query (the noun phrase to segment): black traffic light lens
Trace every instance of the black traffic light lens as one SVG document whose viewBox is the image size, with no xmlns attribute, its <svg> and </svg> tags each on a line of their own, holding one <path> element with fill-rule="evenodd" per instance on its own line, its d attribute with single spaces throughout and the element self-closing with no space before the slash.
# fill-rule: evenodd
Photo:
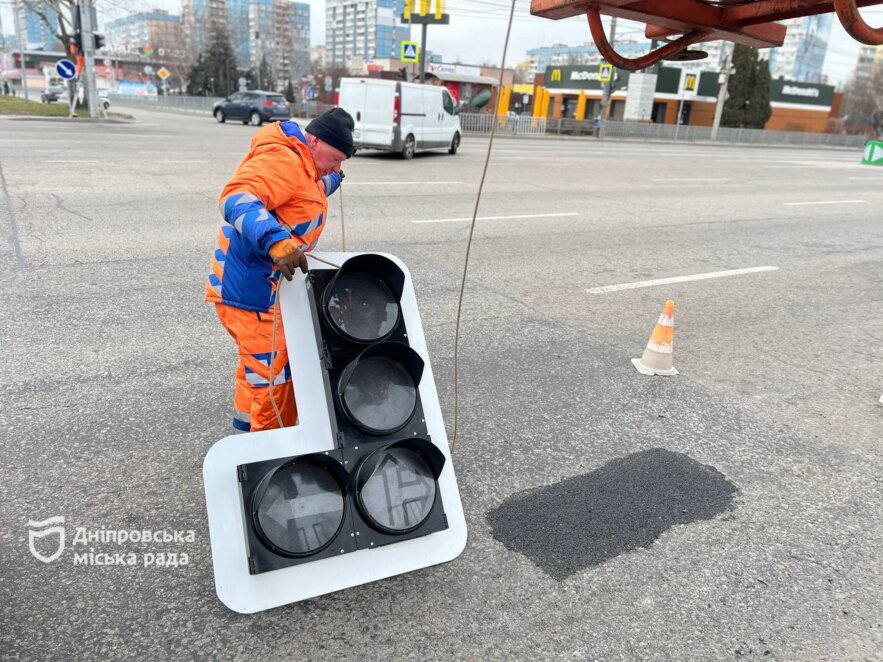
<svg viewBox="0 0 883 662">
<path fill-rule="evenodd" d="M 399 318 L 398 300 L 390 288 L 378 277 L 368 273 L 355 272 L 343 274 L 334 281 L 332 290 L 327 300 L 326 310 L 329 319 L 339 332 L 358 342 L 367 343 L 376 342 L 384 339 L 394 330 Z"/>
<path fill-rule="evenodd" d="M 408 448 L 394 446 L 382 448 L 369 455 L 359 469 L 357 477 L 358 501 L 361 511 L 371 525 L 381 531 L 394 534 L 403 534 L 418 528 L 429 516 L 435 501 L 437 486 L 432 469 L 420 454 Z"/>
<path fill-rule="evenodd" d="M 398 430 L 408 422 L 413 414 L 417 400 L 417 386 L 409 373 L 401 364 L 386 356 L 370 356 L 358 361 L 343 391 L 344 404 L 356 424 L 369 431 L 379 433 L 388 433 Z"/>
<path fill-rule="evenodd" d="M 296 463 L 281 467 L 272 474 L 262 494 L 255 494 L 259 499 L 254 508 L 255 521 L 259 533 L 275 551 L 292 556 L 306 556 L 316 553 L 328 545 L 338 533 L 344 518 L 344 497 L 342 489 L 337 480 L 323 467 L 310 463 Z"/>
</svg>

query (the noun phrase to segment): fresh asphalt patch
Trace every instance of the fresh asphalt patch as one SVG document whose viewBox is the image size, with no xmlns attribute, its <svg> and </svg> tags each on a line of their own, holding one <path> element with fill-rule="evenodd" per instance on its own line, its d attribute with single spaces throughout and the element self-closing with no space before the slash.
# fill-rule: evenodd
<svg viewBox="0 0 883 662">
<path fill-rule="evenodd" d="M 550 576 L 562 580 L 588 567 L 597 565 L 638 547 L 648 547 L 669 527 L 710 519 L 730 509 L 737 488 L 713 467 L 699 463 L 685 454 L 654 448 L 613 460 L 596 470 L 546 486 L 514 494 L 488 515 L 493 536 L 511 550 L 525 555 Z"/>
</svg>

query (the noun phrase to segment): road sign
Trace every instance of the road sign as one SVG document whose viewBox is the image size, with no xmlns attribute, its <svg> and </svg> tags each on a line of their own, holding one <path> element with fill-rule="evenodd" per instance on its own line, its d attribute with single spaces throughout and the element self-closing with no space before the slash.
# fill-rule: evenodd
<svg viewBox="0 0 883 662">
<path fill-rule="evenodd" d="M 335 253 L 321 256 L 340 268 L 311 264 L 310 274 L 282 284 L 279 295 L 288 351 L 297 358 L 290 366 L 300 417 L 296 426 L 224 438 L 207 453 L 203 469 L 216 587 L 219 598 L 231 609 L 247 614 L 452 560 L 466 545 L 466 526 L 413 286 L 405 265 L 390 255 Z"/>
<path fill-rule="evenodd" d="M 333 80 L 331 76 L 330 75 L 326 75 L 324 79 L 324 90 L 329 93 L 332 89 L 333 85 Z"/>
<path fill-rule="evenodd" d="M 145 65 L 143 69 L 144 73 L 150 76 L 153 72 L 153 67 L 149 65 Z"/>
<path fill-rule="evenodd" d="M 401 41 L 401 49 L 400 60 L 404 62 L 418 62 L 418 46 L 417 42 L 405 41 Z"/>
<path fill-rule="evenodd" d="M 170 72 L 164 67 L 162 67 L 158 70 L 157 75 L 163 80 L 164 80 L 170 76 Z"/>
<path fill-rule="evenodd" d="M 603 63 L 599 65 L 599 81 L 603 83 L 611 82 L 613 79 L 613 66 L 607 63 Z"/>
<path fill-rule="evenodd" d="M 239 77 L 238 80 L 238 91 L 243 92 L 247 90 L 247 79 L 244 77 Z"/>
<path fill-rule="evenodd" d="M 74 78 L 76 74 L 76 65 L 68 59 L 62 59 L 57 62 L 55 69 L 59 76 L 64 79 L 67 80 Z"/>
<path fill-rule="evenodd" d="M 862 161 L 863 164 L 883 166 L 883 142 L 872 140 L 866 144 Z"/>
</svg>

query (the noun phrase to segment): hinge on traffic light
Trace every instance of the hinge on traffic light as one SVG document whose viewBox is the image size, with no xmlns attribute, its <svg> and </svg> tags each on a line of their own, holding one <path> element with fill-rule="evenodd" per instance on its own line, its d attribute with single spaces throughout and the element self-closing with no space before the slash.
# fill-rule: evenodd
<svg viewBox="0 0 883 662">
<path fill-rule="evenodd" d="M 321 360 L 325 369 L 330 370 L 332 366 L 332 363 L 329 350 L 328 349 L 327 343 L 324 339 L 322 342 L 322 347 Z"/>
<path fill-rule="evenodd" d="M 336 433 L 336 440 L 338 443 L 338 445 L 342 444 L 343 440 L 344 440 L 344 436 L 342 432 L 338 430 Z"/>
<path fill-rule="evenodd" d="M 258 568 L 257 559 L 253 556 L 249 556 L 248 558 L 249 574 L 253 575 L 258 574 L 259 570 Z"/>
<path fill-rule="evenodd" d="M 241 465 L 237 467 L 237 477 L 239 482 L 245 482 L 247 479 L 247 471 L 245 465 Z"/>
</svg>

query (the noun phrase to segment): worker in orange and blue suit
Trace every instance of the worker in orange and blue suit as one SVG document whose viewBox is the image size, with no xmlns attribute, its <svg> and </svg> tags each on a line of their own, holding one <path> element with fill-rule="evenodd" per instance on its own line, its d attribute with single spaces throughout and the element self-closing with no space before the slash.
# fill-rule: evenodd
<svg viewBox="0 0 883 662">
<path fill-rule="evenodd" d="M 269 391 L 271 373 L 273 377 L 273 396 L 284 426 L 296 424 L 297 413 L 281 317 L 277 316 L 275 353 L 273 357 L 273 308 L 281 274 L 290 280 L 296 269 L 307 270 L 306 252 L 313 250 L 325 227 L 328 211 L 328 197 L 340 186 L 343 176 L 340 165 L 354 154 L 352 116 L 337 107 L 310 122 L 303 131 L 294 120 L 271 124 L 255 132 L 250 149 L 219 196 L 222 220 L 205 293 L 206 300 L 215 304 L 219 320 L 236 342 L 239 356 L 234 399 L 233 428 L 244 431 L 256 431 L 280 427 Z"/>
</svg>

